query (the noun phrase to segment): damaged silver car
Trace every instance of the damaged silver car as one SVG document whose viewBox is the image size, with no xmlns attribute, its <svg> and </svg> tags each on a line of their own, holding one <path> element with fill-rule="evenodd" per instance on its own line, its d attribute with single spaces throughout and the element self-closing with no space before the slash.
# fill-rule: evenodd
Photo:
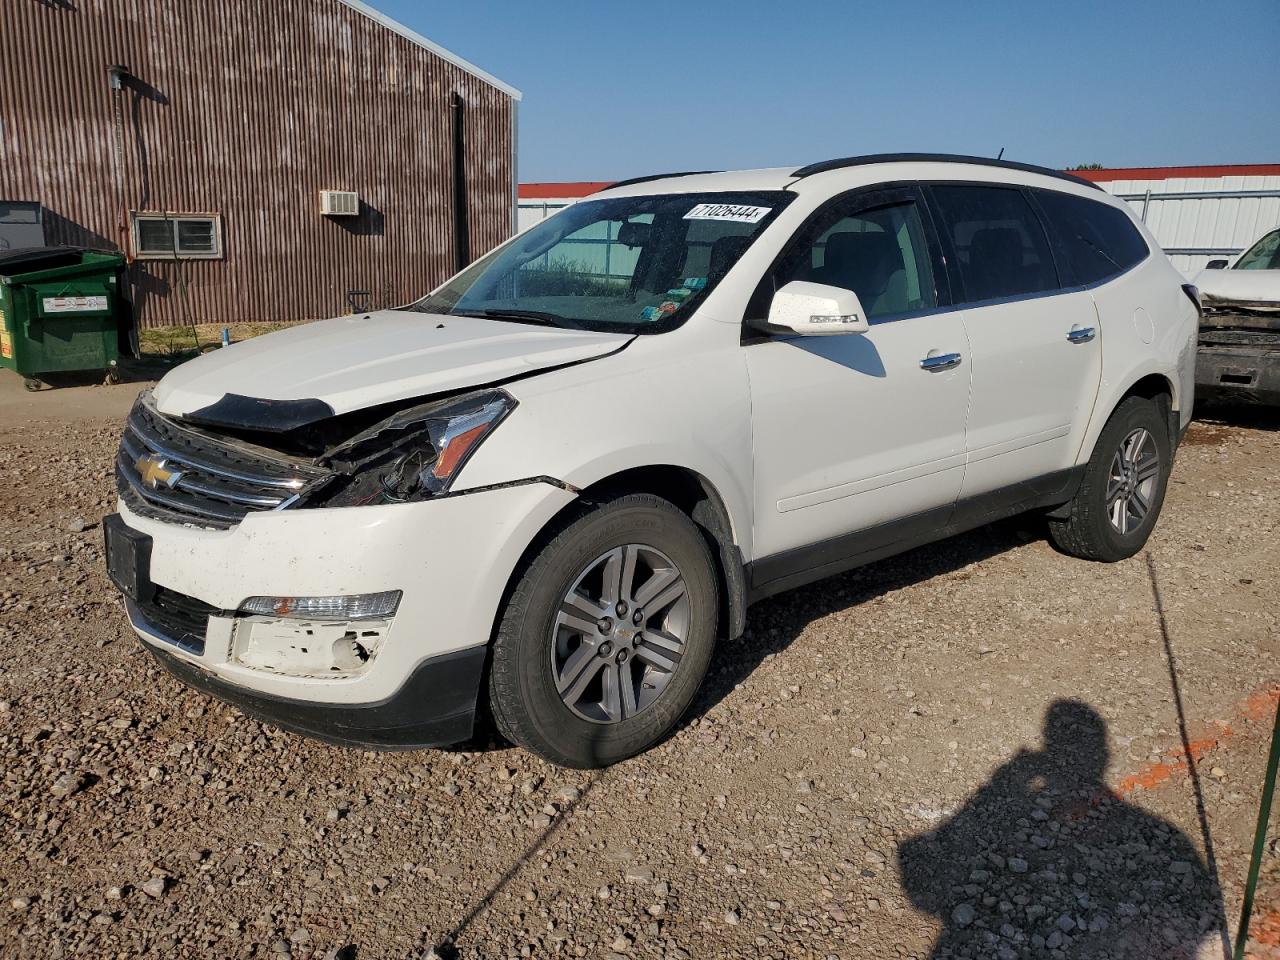
<svg viewBox="0 0 1280 960">
<path fill-rule="evenodd" d="M 1195 281 L 1200 291 L 1203 310 L 1196 370 L 1196 396 L 1201 399 L 1235 399 L 1280 406 L 1280 227 L 1264 235 L 1232 264 L 1224 259 L 1211 261 Z"/>
</svg>

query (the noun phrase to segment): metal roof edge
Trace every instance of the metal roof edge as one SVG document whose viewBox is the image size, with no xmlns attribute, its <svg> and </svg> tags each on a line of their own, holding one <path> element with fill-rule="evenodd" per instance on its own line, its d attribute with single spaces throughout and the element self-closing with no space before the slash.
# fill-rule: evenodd
<svg viewBox="0 0 1280 960">
<path fill-rule="evenodd" d="M 521 91 L 506 83 L 374 8 L 361 0 L 338 0 L 338 1 L 389 30 L 418 45 L 503 92 L 518 102 L 524 97 Z"/>
</svg>

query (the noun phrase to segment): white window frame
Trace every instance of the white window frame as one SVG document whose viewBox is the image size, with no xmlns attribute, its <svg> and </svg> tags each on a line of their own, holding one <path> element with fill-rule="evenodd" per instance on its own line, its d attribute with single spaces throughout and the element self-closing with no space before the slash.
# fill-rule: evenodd
<svg viewBox="0 0 1280 960">
<path fill-rule="evenodd" d="M 130 232 L 134 259 L 150 260 L 201 259 L 221 259 L 223 255 L 221 216 L 217 213 L 177 213 L 142 211 L 130 211 Z M 177 224 L 184 221 L 189 222 L 211 222 L 213 227 L 213 251 L 184 251 L 178 248 L 178 237 Z M 174 240 L 174 251 L 143 251 L 141 247 L 139 225 L 143 221 L 168 221 L 173 224 Z"/>
</svg>

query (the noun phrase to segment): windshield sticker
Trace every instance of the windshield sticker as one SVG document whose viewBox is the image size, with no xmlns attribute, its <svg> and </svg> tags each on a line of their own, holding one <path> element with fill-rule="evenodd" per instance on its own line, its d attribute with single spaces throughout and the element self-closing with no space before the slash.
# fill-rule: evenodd
<svg viewBox="0 0 1280 960">
<path fill-rule="evenodd" d="M 670 289 L 665 293 L 667 297 L 672 300 L 681 301 L 692 295 L 693 290 L 686 287 Z"/>
<path fill-rule="evenodd" d="M 749 223 L 757 223 L 769 213 L 772 208 L 736 204 L 710 203 L 703 203 L 697 205 L 684 215 L 684 219 L 699 220 L 713 220 Z"/>
<path fill-rule="evenodd" d="M 707 285 L 707 277 L 687 277 L 682 282 L 682 286 L 694 290 L 701 290 Z"/>
<path fill-rule="evenodd" d="M 643 321 L 652 321 L 661 320 L 674 313 L 679 309 L 680 304 L 672 300 L 667 300 L 656 306 L 648 306 L 643 309 L 640 316 Z"/>
</svg>

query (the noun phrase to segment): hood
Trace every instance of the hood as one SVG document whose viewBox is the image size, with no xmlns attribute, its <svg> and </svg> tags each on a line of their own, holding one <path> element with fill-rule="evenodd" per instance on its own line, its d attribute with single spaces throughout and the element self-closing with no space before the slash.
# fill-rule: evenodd
<svg viewBox="0 0 1280 960">
<path fill-rule="evenodd" d="M 1223 301 L 1255 307 L 1264 304 L 1273 304 L 1275 309 L 1280 309 L 1280 270 L 1247 270 L 1224 269 L 1220 270 L 1202 270 L 1194 280 L 1208 306 L 1213 301 Z"/>
<path fill-rule="evenodd" d="M 625 346 L 634 335 L 556 329 L 503 321 L 396 310 L 387 310 L 305 324 L 214 350 L 179 366 L 165 376 L 153 391 L 156 405 L 165 415 L 186 416 L 219 403 L 224 397 L 261 402 L 259 406 L 301 409 L 300 400 L 330 416 L 412 397 L 423 397 L 508 380 L 552 367 L 604 356 Z"/>
</svg>

